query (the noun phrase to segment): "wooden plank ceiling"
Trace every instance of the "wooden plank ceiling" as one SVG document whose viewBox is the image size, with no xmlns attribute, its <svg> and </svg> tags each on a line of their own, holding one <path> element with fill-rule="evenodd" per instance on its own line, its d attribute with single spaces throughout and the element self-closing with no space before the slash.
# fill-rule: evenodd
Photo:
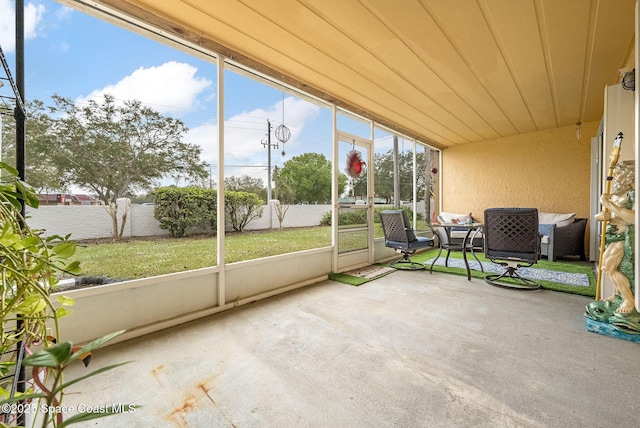
<svg viewBox="0 0 640 428">
<path fill-rule="evenodd" d="M 633 59 L 635 0 L 224 0 L 63 0 L 67 5 L 99 15 L 93 5 L 100 5 L 172 35 L 216 52 L 308 92 L 370 118 L 438 148 L 597 120 L 602 116 L 604 86 L 621 81 L 618 71 Z"/>
</svg>

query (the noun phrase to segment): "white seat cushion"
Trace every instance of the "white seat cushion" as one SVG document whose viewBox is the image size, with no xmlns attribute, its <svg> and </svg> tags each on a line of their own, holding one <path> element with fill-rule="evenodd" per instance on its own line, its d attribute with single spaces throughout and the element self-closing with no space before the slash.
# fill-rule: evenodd
<svg viewBox="0 0 640 428">
<path fill-rule="evenodd" d="M 468 214 L 459 214 L 455 213 L 441 212 L 438 217 L 440 223 L 451 224 L 453 219 L 456 219 L 462 224 L 466 223 Z M 467 229 L 461 230 L 455 230 L 455 227 L 451 229 L 450 234 L 451 238 L 458 239 L 464 239 L 467 233 Z M 475 236 L 476 239 L 483 239 L 483 235 L 482 232 L 478 232 Z M 475 231 L 472 231 L 470 237 L 470 238 L 474 237 Z"/>
<path fill-rule="evenodd" d="M 558 227 L 564 227 L 569 225 L 573 223 L 575 219 L 576 213 L 561 214 L 555 213 L 551 213 L 539 212 L 539 224 L 554 224 Z"/>
<path fill-rule="evenodd" d="M 440 221 L 444 223 L 452 223 L 452 220 L 456 219 L 461 223 L 465 223 L 467 219 L 467 214 L 460 214 L 444 212 L 440 212 L 439 216 L 438 216 Z"/>
</svg>

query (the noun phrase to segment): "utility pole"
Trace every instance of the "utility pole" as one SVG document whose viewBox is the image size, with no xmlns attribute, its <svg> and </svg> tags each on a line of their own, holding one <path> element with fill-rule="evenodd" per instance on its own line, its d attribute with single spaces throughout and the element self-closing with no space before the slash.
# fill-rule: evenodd
<svg viewBox="0 0 640 428">
<path fill-rule="evenodd" d="M 262 146 L 267 147 L 268 155 L 268 162 L 267 197 L 267 202 L 271 201 L 272 198 L 271 193 L 272 186 L 271 169 L 271 148 L 279 149 L 279 143 L 271 144 L 271 124 L 269 120 L 267 120 L 267 142 L 262 141 Z M 275 129 L 275 134 L 276 140 L 280 142 L 283 147 L 282 156 L 285 156 L 284 146 L 291 136 L 291 132 L 284 124 L 284 102 L 283 104 L 283 123 Z"/>
<path fill-rule="evenodd" d="M 267 190 L 267 204 L 272 199 L 271 194 L 272 189 L 271 176 L 271 148 L 273 147 L 277 149 L 279 144 L 275 143 L 272 147 L 271 138 L 271 124 L 269 120 L 267 120 L 267 140 L 266 144 L 263 140 L 262 145 L 267 148 L 268 156 L 268 167 Z"/>
</svg>

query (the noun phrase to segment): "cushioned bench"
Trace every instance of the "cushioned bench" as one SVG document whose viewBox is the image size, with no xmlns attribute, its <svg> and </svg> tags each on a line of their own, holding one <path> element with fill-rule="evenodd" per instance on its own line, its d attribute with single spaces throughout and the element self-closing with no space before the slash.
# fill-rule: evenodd
<svg viewBox="0 0 640 428">
<path fill-rule="evenodd" d="M 587 219 L 585 218 L 576 218 L 575 213 L 563 214 L 539 212 L 539 231 L 542 236 L 541 247 L 541 255 L 546 256 L 549 261 L 555 261 L 558 257 L 577 256 L 581 260 L 586 261 L 584 241 Z"/>
</svg>

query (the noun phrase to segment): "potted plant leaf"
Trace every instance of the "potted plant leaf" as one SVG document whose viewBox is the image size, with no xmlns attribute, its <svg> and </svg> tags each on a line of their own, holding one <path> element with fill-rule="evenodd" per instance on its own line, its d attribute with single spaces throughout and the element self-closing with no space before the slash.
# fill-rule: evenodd
<svg viewBox="0 0 640 428">
<path fill-rule="evenodd" d="M 97 414 L 76 413 L 66 421 L 60 406 L 66 387 L 84 379 L 119 365 L 102 368 L 79 378 L 65 382 L 62 373 L 70 363 L 85 357 L 93 350 L 122 332 L 113 333 L 82 347 L 74 347 L 72 343 L 60 341 L 59 319 L 70 314 L 74 300 L 63 296 L 58 296 L 55 305 L 50 296 L 58 283 L 57 274 L 61 272 L 77 274 L 80 268 L 78 262 L 72 260 L 76 246 L 68 237 L 46 236 L 42 231 L 31 229 L 22 214 L 22 203 L 37 209 L 38 200 L 34 190 L 19 179 L 17 171 L 7 164 L 0 162 L 0 321 L 2 325 L 0 375 L 0 425 L 15 424 L 24 425 L 25 415 L 42 425 L 62 427 L 78 421 L 104 416 L 114 413 L 107 411 Z"/>
</svg>

